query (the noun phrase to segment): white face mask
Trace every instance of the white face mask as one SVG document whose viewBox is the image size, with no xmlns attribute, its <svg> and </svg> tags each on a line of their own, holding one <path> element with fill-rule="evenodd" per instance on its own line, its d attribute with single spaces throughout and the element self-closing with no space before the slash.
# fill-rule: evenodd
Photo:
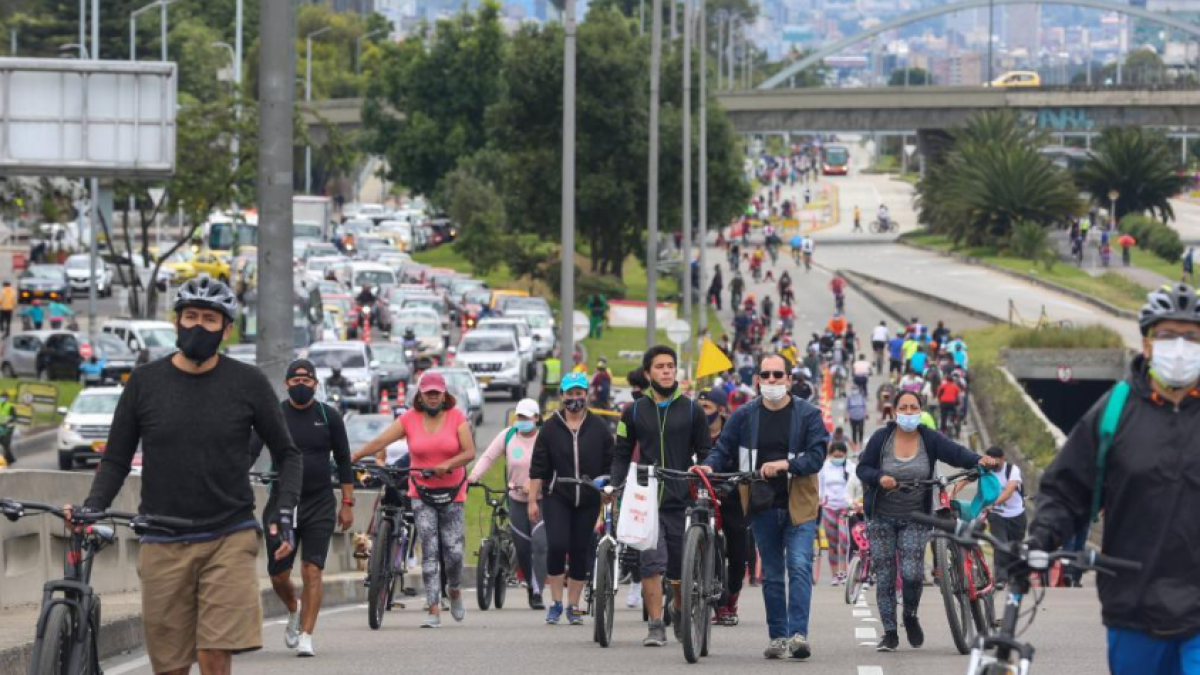
<svg viewBox="0 0 1200 675">
<path fill-rule="evenodd" d="M 1151 364 L 1153 372 L 1162 383 L 1172 388 L 1181 388 L 1196 382 L 1200 375 L 1200 345 L 1181 338 L 1166 340 L 1152 340 L 1152 351 Z"/>
<path fill-rule="evenodd" d="M 760 389 L 763 397 L 768 400 L 773 402 L 781 400 L 787 395 L 787 387 L 783 384 L 761 384 Z"/>
</svg>

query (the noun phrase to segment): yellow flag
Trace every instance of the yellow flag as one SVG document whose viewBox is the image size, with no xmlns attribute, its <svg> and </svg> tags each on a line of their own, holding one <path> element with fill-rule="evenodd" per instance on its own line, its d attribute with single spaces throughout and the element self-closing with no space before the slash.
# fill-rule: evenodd
<svg viewBox="0 0 1200 675">
<path fill-rule="evenodd" d="M 732 369 L 733 363 L 710 339 L 705 338 L 702 346 L 695 377 L 700 378 L 726 371 Z"/>
</svg>

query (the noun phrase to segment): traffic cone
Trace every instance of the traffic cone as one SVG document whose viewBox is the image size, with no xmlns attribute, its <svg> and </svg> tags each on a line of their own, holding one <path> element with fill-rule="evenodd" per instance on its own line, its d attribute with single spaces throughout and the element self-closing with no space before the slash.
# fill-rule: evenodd
<svg viewBox="0 0 1200 675">
<path fill-rule="evenodd" d="M 381 394 L 381 398 L 379 406 L 379 414 L 391 415 L 392 413 L 391 405 L 389 399 L 388 392 L 385 388 Z"/>
</svg>

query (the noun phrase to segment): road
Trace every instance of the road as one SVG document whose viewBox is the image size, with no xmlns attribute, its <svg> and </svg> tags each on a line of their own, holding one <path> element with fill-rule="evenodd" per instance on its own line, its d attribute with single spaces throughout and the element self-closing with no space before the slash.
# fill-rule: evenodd
<svg viewBox="0 0 1200 675">
<path fill-rule="evenodd" d="M 530 611 L 521 603 L 484 613 L 476 610 L 469 590 L 466 620 L 460 624 L 447 620 L 439 630 L 419 629 L 422 614 L 416 601 L 386 617 L 378 633 L 367 628 L 365 605 L 330 608 L 322 614 L 314 639 L 317 657 L 298 663 L 294 653 L 283 646 L 283 621 L 267 621 L 264 632 L 264 650 L 235 658 L 238 675 L 394 673 L 401 667 L 428 674 L 564 672 L 599 673 L 641 672 L 696 673 L 695 667 L 687 665 L 677 642 L 658 650 L 639 645 L 646 632 L 639 609 L 618 608 L 612 647 L 603 651 L 591 641 L 591 619 L 585 627 L 545 626 L 541 612 Z M 963 672 L 968 661 L 953 648 L 939 591 L 926 586 L 920 613 L 927 638 L 920 651 L 909 648 L 901 635 L 901 650 L 886 655 L 873 650 L 881 631 L 873 592 L 859 608 L 844 604 L 843 589 L 828 587 L 828 569 L 824 569 L 812 603 L 810 632 L 813 654 L 806 668 L 817 668 L 820 672 L 865 675 L 956 675 Z M 1051 589 L 1033 627 L 1024 637 L 1036 642 L 1038 670 L 1063 675 L 1090 675 L 1105 669 L 1104 634 L 1094 589 Z M 747 588 L 742 596 L 739 626 L 713 628 L 711 655 L 699 664 L 705 671 L 729 673 L 749 665 L 755 672 L 796 666 L 764 663 L 761 654 L 767 642 L 763 601 L 758 589 Z M 139 652 L 103 664 L 106 675 L 143 675 L 151 671 Z M 618 597 L 623 601 L 626 594 L 623 587 Z"/>
</svg>

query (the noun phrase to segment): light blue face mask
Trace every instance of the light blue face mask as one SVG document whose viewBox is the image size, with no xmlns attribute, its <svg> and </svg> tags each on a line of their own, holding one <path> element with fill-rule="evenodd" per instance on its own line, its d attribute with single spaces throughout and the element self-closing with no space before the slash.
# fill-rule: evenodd
<svg viewBox="0 0 1200 675">
<path fill-rule="evenodd" d="M 846 464 L 846 460 L 843 456 L 842 458 L 831 458 L 830 463 L 835 466 L 842 466 Z"/>
<path fill-rule="evenodd" d="M 897 414 L 896 419 L 898 426 L 907 432 L 915 431 L 919 427 L 921 420 L 921 416 L 920 412 L 915 414 Z"/>
<path fill-rule="evenodd" d="M 534 421 L 530 420 L 517 420 L 513 425 L 516 430 L 521 433 L 528 433 L 534 430 L 536 425 Z"/>
</svg>

